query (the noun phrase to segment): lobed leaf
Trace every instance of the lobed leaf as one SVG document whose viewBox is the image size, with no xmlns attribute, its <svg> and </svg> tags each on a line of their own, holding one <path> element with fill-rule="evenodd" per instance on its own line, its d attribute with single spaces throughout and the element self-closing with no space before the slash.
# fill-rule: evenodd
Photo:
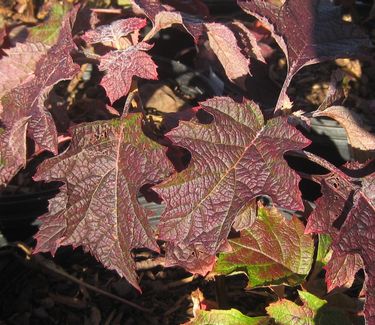
<svg viewBox="0 0 375 325">
<path fill-rule="evenodd" d="M 7 130 L 4 136 L 11 135 L 13 130 L 17 129 L 17 124 L 24 119 L 29 118 L 27 126 L 27 133 L 34 141 L 39 148 L 50 151 L 57 154 L 57 134 L 55 125 L 51 115 L 44 107 L 44 102 L 49 92 L 56 83 L 62 80 L 72 78 L 79 70 L 79 66 L 75 64 L 70 56 L 70 52 L 75 48 L 71 33 L 73 23 L 74 23 L 79 6 L 76 6 L 73 10 L 66 15 L 63 21 L 59 37 L 57 43 L 49 49 L 45 55 L 40 58 L 33 76 L 29 81 L 25 82 L 13 89 L 1 98 L 1 104 L 3 111 L 1 116 L 2 122 Z M 8 170 L 18 171 L 24 163 L 26 156 L 20 158 L 21 151 L 18 151 L 17 156 L 11 159 L 7 159 L 7 163 L 17 163 L 18 166 L 11 168 L 7 165 L 1 172 Z M 8 174 L 0 178 L 9 180 L 14 175 Z M 22 147 L 25 146 L 26 137 L 23 137 L 23 141 L 18 144 Z M 26 149 L 21 152 L 26 155 Z M 10 141 L 5 138 L 1 141 Z"/>
<path fill-rule="evenodd" d="M 331 173 L 322 180 L 322 190 L 323 196 L 316 201 L 317 208 L 309 218 L 306 228 L 307 233 L 329 233 L 333 239 L 332 247 L 333 251 L 333 257 L 327 266 L 326 281 L 331 291 L 335 285 L 348 286 L 352 284 L 356 272 L 364 265 L 366 277 L 366 295 L 365 314 L 366 320 L 369 324 L 375 320 L 375 281 L 373 281 L 375 274 L 375 243 L 372 233 L 372 227 L 374 227 L 375 205 L 374 195 L 375 183 L 375 176 L 373 172 L 359 179 L 352 179 L 344 174 Z M 361 186 L 357 185 L 360 179 Z"/>
<path fill-rule="evenodd" d="M 229 239 L 233 251 L 228 253 L 221 253 L 214 267 L 214 272 L 228 274 L 238 271 L 243 271 L 247 274 L 249 281 L 248 287 L 253 287 L 271 284 L 277 284 L 286 283 L 293 286 L 298 284 L 306 277 L 310 270 L 312 264 L 314 252 L 314 243 L 311 236 L 304 235 L 304 224 L 295 216 L 288 220 L 275 208 L 271 208 L 261 207 L 258 212 L 258 217 L 250 229 L 241 231 L 239 238 Z"/>
<path fill-rule="evenodd" d="M 102 79 L 100 84 L 105 88 L 107 95 L 112 103 L 121 97 L 127 95 L 130 89 L 133 77 L 136 76 L 147 79 L 157 79 L 157 67 L 151 57 L 143 51 L 149 49 L 153 46 L 142 42 L 135 46 L 132 46 L 124 50 L 110 51 L 101 58 L 99 68 L 101 71 L 105 71 L 105 75 Z"/>
<path fill-rule="evenodd" d="M 373 230 L 375 226 L 375 202 L 370 197 L 374 195 L 375 173 L 365 178 L 364 182 L 368 182 L 372 184 L 372 191 L 367 194 L 367 192 L 364 186 L 363 191 L 355 193 L 353 205 L 341 229 L 339 234 L 334 240 L 331 248 L 339 254 L 351 254 L 356 253 L 360 255 L 363 261 L 366 277 L 366 300 L 364 312 L 367 323 L 371 324 L 375 322 L 375 242 L 373 234 Z"/>
<path fill-rule="evenodd" d="M 115 270 L 135 287 L 139 289 L 134 262 L 131 255 L 131 249 L 138 247 L 145 247 L 159 252 L 152 229 L 148 222 L 150 212 L 141 207 L 137 199 L 137 195 L 142 185 L 158 182 L 172 172 L 173 168 L 165 155 L 165 148 L 145 136 L 141 129 L 141 114 L 132 114 L 121 120 L 112 120 L 82 124 L 72 129 L 72 142 L 68 150 L 61 155 L 46 161 L 38 168 L 35 180 L 60 181 L 65 183 L 60 194 L 50 202 L 49 213 L 41 217 L 42 225 L 36 236 L 37 244 L 34 253 L 49 251 L 53 254 L 60 245 L 82 246 L 86 250 L 91 252 L 105 267 Z"/>
<path fill-rule="evenodd" d="M 108 43 L 112 42 L 115 44 L 120 44 L 120 39 L 135 31 L 138 31 L 146 26 L 146 20 L 139 18 L 129 18 L 117 20 L 108 25 L 104 25 L 100 26 L 95 29 L 87 31 L 81 38 L 86 42 L 90 44 L 101 43 Z"/>
<path fill-rule="evenodd" d="M 168 265 L 180 265 L 192 272 L 204 273 L 211 270 L 217 252 L 228 250 L 227 236 L 236 216 L 249 201 L 259 195 L 270 195 L 276 204 L 291 209 L 303 209 L 298 189 L 299 176 L 288 167 L 283 155 L 286 151 L 305 147 L 310 143 L 282 117 L 271 120 L 265 125 L 261 111 L 255 103 L 250 101 L 238 103 L 227 97 L 216 97 L 201 103 L 201 108 L 213 116 L 213 122 L 209 124 L 202 124 L 196 121 L 181 122 L 179 127 L 167 134 L 174 144 L 186 148 L 191 152 L 192 157 L 189 167 L 154 188 L 166 202 L 166 209 L 159 224 L 160 239 L 168 241 L 167 258 Z"/>
</svg>

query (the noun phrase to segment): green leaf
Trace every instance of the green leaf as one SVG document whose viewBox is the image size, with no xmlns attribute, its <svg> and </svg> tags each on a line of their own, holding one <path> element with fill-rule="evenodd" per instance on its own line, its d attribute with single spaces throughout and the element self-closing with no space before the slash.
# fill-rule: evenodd
<svg viewBox="0 0 375 325">
<path fill-rule="evenodd" d="M 201 310 L 197 311 L 196 317 L 185 325 L 264 325 L 269 324 L 269 317 L 250 317 L 246 316 L 239 311 L 235 309 L 231 309 L 229 310 L 215 310 L 207 311 Z"/>
<path fill-rule="evenodd" d="M 319 298 L 308 292 L 298 291 L 300 298 L 303 303 L 302 307 L 291 301 L 284 299 L 269 305 L 266 309 L 268 314 L 275 319 L 276 323 L 282 325 L 349 325 L 351 322 L 345 313 L 341 310 L 335 307 L 330 307 L 327 303 L 327 301 Z"/>
<path fill-rule="evenodd" d="M 316 267 L 319 267 L 320 269 L 327 264 L 330 259 L 331 254 L 330 252 L 330 248 L 332 241 L 332 239 L 330 235 L 326 234 L 319 234 L 319 238 L 317 254 L 316 261 Z"/>
<path fill-rule="evenodd" d="M 131 0 L 117 0 L 117 5 L 120 6 L 127 7 L 125 8 L 131 7 L 132 3 L 131 4 Z"/>
<path fill-rule="evenodd" d="M 326 304 L 328 302 L 325 300 L 323 300 L 308 292 L 304 291 L 298 291 L 299 295 L 303 303 L 310 309 L 314 312 L 316 312 Z"/>
<path fill-rule="evenodd" d="M 28 37 L 28 42 L 40 42 L 49 45 L 54 45 L 56 42 L 59 35 L 60 29 L 62 25 L 62 20 L 64 16 L 68 11 L 69 9 L 67 5 L 56 3 L 52 7 L 48 16 L 44 22 L 37 26 L 30 29 L 30 33 Z"/>
<path fill-rule="evenodd" d="M 311 269 L 314 251 L 314 244 L 311 236 L 304 234 L 304 225 L 298 218 L 294 216 L 289 220 L 283 217 L 279 211 L 275 208 L 269 208 L 263 207 L 258 209 L 258 216 L 251 228 L 240 232 L 240 237 L 229 241 L 234 251 L 227 253 L 221 253 L 215 266 L 214 271 L 222 274 L 229 274 L 233 272 L 242 271 L 248 275 L 249 279 L 249 287 L 253 287 L 270 284 L 279 284 L 286 283 L 291 285 L 295 285 L 302 282 Z"/>
</svg>

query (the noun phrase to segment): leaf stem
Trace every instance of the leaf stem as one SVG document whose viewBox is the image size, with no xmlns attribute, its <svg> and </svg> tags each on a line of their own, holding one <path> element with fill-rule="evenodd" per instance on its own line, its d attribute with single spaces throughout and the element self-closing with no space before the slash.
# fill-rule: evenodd
<svg viewBox="0 0 375 325">
<path fill-rule="evenodd" d="M 345 179 L 350 181 L 350 177 L 348 176 L 342 171 L 337 167 L 323 158 L 316 155 L 310 152 L 303 150 L 290 150 L 292 151 L 288 151 L 288 155 L 307 159 L 312 162 L 317 164 L 329 171 L 336 174 Z"/>
<path fill-rule="evenodd" d="M 125 102 L 122 115 L 121 114 L 121 118 L 125 118 L 128 114 L 133 100 L 136 96 L 138 92 L 137 88 L 130 92 L 129 93 Z"/>
</svg>

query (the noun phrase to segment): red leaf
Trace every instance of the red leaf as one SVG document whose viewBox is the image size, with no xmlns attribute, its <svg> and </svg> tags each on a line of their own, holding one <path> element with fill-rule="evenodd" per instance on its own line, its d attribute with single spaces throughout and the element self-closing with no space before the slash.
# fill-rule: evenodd
<svg viewBox="0 0 375 325">
<path fill-rule="evenodd" d="M 266 63 L 265 59 L 265 55 L 263 55 L 264 49 L 266 49 L 267 54 L 272 53 L 272 48 L 265 44 L 258 44 L 258 41 L 265 36 L 258 32 L 250 29 L 241 22 L 239 21 L 234 21 L 231 26 L 233 30 L 237 33 L 240 44 L 240 46 L 244 51 L 248 57 L 254 56 L 258 60 L 264 63 Z"/>
<path fill-rule="evenodd" d="M 48 251 L 55 252 L 58 246 L 65 245 L 82 246 L 91 253 L 108 268 L 115 270 L 139 290 L 134 262 L 131 255 L 131 249 L 138 247 L 146 247 L 156 251 L 159 249 L 148 221 L 150 212 L 141 207 L 137 200 L 137 194 L 143 185 L 157 182 L 169 175 L 174 169 L 165 155 L 165 148 L 146 137 L 141 130 L 141 114 L 132 114 L 121 120 L 104 121 L 85 124 L 73 128 L 72 142 L 68 150 L 61 155 L 46 161 L 39 167 L 35 179 L 49 181 L 63 181 L 65 184 L 60 194 L 50 202 L 49 213 L 41 217 L 42 225 L 36 237 L 38 242 L 34 253 Z"/>
<path fill-rule="evenodd" d="M 333 237 L 338 233 L 338 229 L 331 225 L 342 216 L 346 216 L 349 212 L 351 207 L 349 202 L 347 202 L 354 192 L 353 185 L 348 186 L 348 180 L 332 173 L 321 180 L 321 188 L 322 196 L 316 202 L 317 207 L 309 217 L 306 227 L 306 233 L 328 233 Z"/>
<path fill-rule="evenodd" d="M 141 29 L 146 26 L 146 20 L 139 18 L 129 18 L 115 21 L 108 25 L 104 25 L 100 26 L 96 29 L 87 31 L 81 38 L 90 44 L 112 42 L 118 44 L 121 38 L 126 36 L 132 32 L 137 31 Z"/>
<path fill-rule="evenodd" d="M 72 26 L 76 16 L 79 6 L 77 6 L 65 16 L 57 43 L 52 47 L 48 51 L 38 62 L 33 78 L 27 82 L 20 85 L 8 92 L 2 99 L 3 111 L 1 117 L 7 131 L 4 136 L 12 134 L 12 130 L 17 129 L 17 124 L 26 118 L 30 118 L 27 127 L 27 133 L 41 149 L 47 150 L 57 154 L 57 134 L 55 125 L 51 115 L 44 107 L 44 102 L 51 88 L 58 82 L 64 79 L 71 79 L 79 70 L 79 66 L 73 62 L 70 53 L 75 47 L 71 34 Z M 17 166 L 10 167 L 6 166 L 2 169 L 1 174 L 4 170 L 8 170 L 18 171 L 23 165 L 26 158 L 26 150 L 21 151 L 25 156 L 20 157 L 20 150 L 17 154 L 17 159 L 11 160 L 7 159 L 6 163 L 17 163 Z M 0 178 L 9 180 L 13 176 L 8 174 Z M 26 137 L 23 137 L 23 141 L 18 144 L 22 147 L 25 146 Z M 10 141 L 5 138 L 1 141 Z"/>
<path fill-rule="evenodd" d="M 11 178 L 26 164 L 26 131 L 28 124 L 29 119 L 30 118 L 26 117 L 19 120 L 9 129 L 1 133 L 1 127 L 0 130 L 0 188 L 8 183 Z"/>
<path fill-rule="evenodd" d="M 218 23 L 206 23 L 205 26 L 207 28 L 207 32 L 210 46 L 218 58 L 222 65 L 225 70 L 226 74 L 230 80 L 234 81 L 238 81 L 243 80 L 246 76 L 250 74 L 249 65 L 249 60 L 242 54 L 240 49 L 237 44 L 237 41 L 232 31 L 226 26 L 222 24 Z"/>
<path fill-rule="evenodd" d="M 369 38 L 358 27 L 353 24 L 345 22 L 341 19 L 340 7 L 335 7 L 329 0 L 290 0 L 281 5 L 274 4 L 265 0 L 237 0 L 243 10 L 259 19 L 263 24 L 269 28 L 274 38 L 286 56 L 288 64 L 288 71 L 276 106 L 276 110 L 281 109 L 289 101 L 286 92 L 293 77 L 302 67 L 324 61 L 342 57 L 356 57 L 360 51 L 361 47 L 369 46 Z"/>
<path fill-rule="evenodd" d="M 132 0 L 144 13 L 152 22 L 154 26 L 150 33 L 146 36 L 145 40 L 149 39 L 162 29 L 169 28 L 174 24 L 178 24 L 183 26 L 193 37 L 196 43 L 197 43 L 201 34 L 202 34 L 203 28 L 202 20 L 198 17 L 194 16 L 174 10 L 172 7 L 165 5 L 161 4 L 159 0 Z"/>
<path fill-rule="evenodd" d="M 35 254 L 41 252 L 50 252 L 54 256 L 58 248 L 61 244 L 65 231 L 67 228 L 67 221 L 64 214 L 65 211 L 68 207 L 68 203 L 67 188 L 65 183 L 64 185 L 60 187 L 60 192 L 56 196 L 49 201 L 48 213 L 43 215 L 38 218 L 41 224 L 39 227 L 39 230 L 35 237 L 37 239 L 37 243 L 35 248 L 33 252 Z"/>
<path fill-rule="evenodd" d="M 132 80 L 134 76 L 147 79 L 157 79 L 157 67 L 150 56 L 143 51 L 149 49 L 153 46 L 142 42 L 136 46 L 132 46 L 124 50 L 111 51 L 104 55 L 100 60 L 99 70 L 107 72 L 101 81 L 101 85 L 105 88 L 107 95 L 112 103 L 129 92 Z"/>
<path fill-rule="evenodd" d="M 327 291 L 329 292 L 336 288 L 350 288 L 355 280 L 355 276 L 358 271 L 363 268 L 363 262 L 361 258 L 358 254 L 354 254 L 338 255 L 334 252 L 325 268 L 326 269 L 326 273 L 325 277 L 327 285 Z"/>
<path fill-rule="evenodd" d="M 88 43 L 109 43 L 114 46 L 117 50 L 113 50 L 100 57 L 100 62 L 99 69 L 106 72 L 100 84 L 105 88 L 107 95 L 112 103 L 121 97 L 127 95 L 130 89 L 133 77 L 136 76 L 147 79 L 157 79 L 156 65 L 148 54 L 144 52 L 152 48 L 150 44 L 143 42 L 136 44 L 139 40 L 125 40 L 124 37 L 133 32 L 138 31 L 146 25 L 146 20 L 138 18 L 129 18 L 116 21 L 109 25 L 104 25 L 85 33 L 82 38 Z"/>
<path fill-rule="evenodd" d="M 229 249 L 227 237 L 235 217 L 250 200 L 262 194 L 271 196 L 275 203 L 290 209 L 303 209 L 298 189 L 299 176 L 289 168 L 282 156 L 286 151 L 306 147 L 310 142 L 282 118 L 272 119 L 265 125 L 260 109 L 254 102 L 237 103 L 226 97 L 217 97 L 201 103 L 201 107 L 214 117 L 212 124 L 201 124 L 195 121 L 189 122 L 181 122 L 179 127 L 167 134 L 174 143 L 191 151 L 192 159 L 188 168 L 156 187 L 156 191 L 164 198 L 167 206 L 160 223 L 160 238 L 169 242 L 168 262 L 182 266 L 193 272 L 204 273 L 190 266 L 202 264 L 208 255 L 212 260 L 217 252 Z M 205 269 L 209 269 L 206 263 Z"/>
<path fill-rule="evenodd" d="M 329 289 L 333 289 L 335 284 L 341 285 L 351 283 L 354 275 L 353 272 L 358 271 L 360 261 L 357 256 L 355 261 L 346 261 L 343 265 L 343 269 L 338 265 L 341 259 L 353 259 L 346 254 L 358 254 L 362 260 L 365 268 L 367 293 L 366 297 L 365 312 L 366 319 L 369 324 L 375 320 L 375 242 L 373 234 L 375 210 L 375 201 L 374 197 L 375 189 L 375 175 L 372 171 L 372 173 L 362 178 L 355 178 L 351 179 L 342 173 L 332 173 L 322 180 L 322 190 L 323 196 L 316 201 L 317 208 L 309 218 L 306 228 L 306 232 L 311 233 L 329 233 L 333 239 L 332 246 L 334 259 L 326 266 L 327 272 L 327 277 L 326 279 Z M 358 174 L 358 170 L 356 171 L 346 169 L 347 173 Z M 358 185 L 358 180 L 361 180 L 361 186 Z"/>
<path fill-rule="evenodd" d="M 367 323 L 372 325 L 375 321 L 375 242 L 373 229 L 375 229 L 375 202 L 370 197 L 374 195 L 375 173 L 365 178 L 362 183 L 372 183 L 372 192 L 367 192 L 365 185 L 362 191 L 355 193 L 353 206 L 345 222 L 340 230 L 339 234 L 334 240 L 331 247 L 340 254 L 358 253 L 361 257 L 365 266 L 366 280 L 366 300 L 364 312 Z"/>
<path fill-rule="evenodd" d="M 6 49 L 3 51 L 8 55 L 1 58 L 0 63 L 0 98 L 7 92 L 13 88 L 20 85 L 25 82 L 34 75 L 35 68 L 37 63 L 40 59 L 48 50 L 48 46 L 41 43 L 17 43 L 14 48 Z"/>
</svg>

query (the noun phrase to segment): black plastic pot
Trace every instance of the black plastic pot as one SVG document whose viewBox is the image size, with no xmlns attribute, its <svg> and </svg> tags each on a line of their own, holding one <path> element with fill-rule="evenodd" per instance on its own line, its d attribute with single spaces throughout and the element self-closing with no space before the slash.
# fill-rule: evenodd
<svg viewBox="0 0 375 325">
<path fill-rule="evenodd" d="M 351 149 L 348 143 L 347 135 L 345 129 L 340 126 L 336 121 L 329 118 L 321 117 L 317 118 L 311 118 L 311 132 L 309 133 L 309 137 L 313 142 L 312 146 L 316 152 L 325 158 L 329 160 L 334 162 L 342 160 L 347 161 L 353 160 L 355 158 Z"/>
</svg>

